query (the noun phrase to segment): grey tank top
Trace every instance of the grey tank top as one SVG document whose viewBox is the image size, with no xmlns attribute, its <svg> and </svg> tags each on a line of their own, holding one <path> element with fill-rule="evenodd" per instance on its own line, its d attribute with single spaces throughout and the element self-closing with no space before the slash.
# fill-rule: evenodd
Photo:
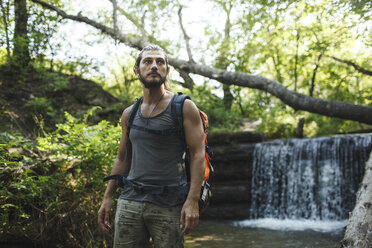
<svg viewBox="0 0 372 248">
<path fill-rule="evenodd" d="M 172 133 L 165 135 L 153 133 L 147 131 L 136 129 L 135 126 L 143 127 L 154 130 L 165 130 L 174 128 L 176 124 L 172 118 L 171 109 L 171 101 L 163 112 L 153 117 L 144 117 L 141 113 L 141 104 L 139 107 L 133 121 L 133 125 L 130 130 L 129 138 L 132 144 L 132 154 L 131 169 L 127 179 L 134 181 L 139 184 L 148 185 L 174 186 L 187 184 L 184 157 L 185 151 L 184 143 L 177 133 Z M 136 192 L 132 187 L 124 187 L 120 198 L 130 200 L 150 202 L 162 206 L 174 206 L 182 204 L 185 200 L 187 195 L 173 192 L 169 192 L 159 195 L 147 194 Z"/>
</svg>

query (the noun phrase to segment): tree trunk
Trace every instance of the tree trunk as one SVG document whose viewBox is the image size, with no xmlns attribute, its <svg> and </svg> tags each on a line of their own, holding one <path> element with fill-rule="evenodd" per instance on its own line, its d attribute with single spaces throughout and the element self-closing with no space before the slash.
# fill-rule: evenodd
<svg viewBox="0 0 372 248">
<path fill-rule="evenodd" d="M 9 29 L 9 24 L 8 26 L 9 17 L 10 1 L 4 2 L 6 1 L 0 1 L 1 6 L 1 10 L 3 17 L 4 26 L 5 32 L 6 45 L 7 55 L 7 62 L 9 65 L 10 61 L 10 46 Z"/>
<path fill-rule="evenodd" d="M 300 37 L 299 30 L 296 29 L 296 52 L 295 57 L 294 74 L 294 90 L 296 93 L 297 89 L 298 79 L 298 74 L 297 69 L 299 58 L 299 43 Z"/>
<path fill-rule="evenodd" d="M 289 89 L 279 82 L 262 77 L 241 72 L 218 69 L 208 66 L 179 59 L 178 57 L 169 55 L 169 64 L 178 69 L 183 70 L 188 73 L 192 73 L 216 80 L 227 85 L 234 85 L 256 89 L 264 91 L 278 98 L 283 102 L 295 110 L 302 110 L 326 116 L 339 118 L 356 121 L 372 125 L 372 106 L 360 105 L 338 101 L 328 100 L 312 97 L 295 92 Z M 113 29 L 81 15 L 78 16 L 70 15 L 60 9 L 41 0 L 30 0 L 33 2 L 40 4 L 46 8 L 56 11 L 62 17 L 90 25 L 98 29 L 102 32 L 112 37 L 116 37 Z M 149 43 L 139 38 L 138 38 L 118 32 L 118 40 L 128 46 L 140 50 Z"/>
<path fill-rule="evenodd" d="M 231 92 L 231 86 L 229 85 L 223 84 L 223 91 L 224 95 L 223 96 L 223 100 L 224 108 L 229 111 L 231 110 L 231 108 L 233 101 L 234 98 Z"/>
<path fill-rule="evenodd" d="M 356 204 L 349 218 L 349 222 L 346 230 L 344 238 L 341 242 L 340 248 L 368 248 L 372 247 L 372 153 L 371 151 L 369 159 L 366 164 L 364 177 L 359 189 L 356 195 L 357 199 Z"/>
<path fill-rule="evenodd" d="M 224 38 L 222 41 L 219 55 L 217 58 L 217 62 L 215 66 L 217 68 L 225 70 L 227 69 L 230 63 L 228 59 L 228 56 L 230 52 L 230 32 L 231 28 L 230 15 L 232 7 L 231 1 L 230 4 L 226 3 L 220 3 L 226 14 L 226 18 L 224 32 Z M 223 100 L 224 108 L 229 111 L 230 111 L 232 106 L 233 100 L 234 98 L 231 92 L 231 85 L 225 84 L 222 85 L 223 93 Z"/>
<path fill-rule="evenodd" d="M 26 0 L 15 0 L 14 3 L 15 22 L 14 39 L 13 62 L 16 67 L 22 68 L 28 65 L 30 60 L 29 49 L 29 40 L 27 34 L 27 25 L 28 17 L 27 8 L 27 4 Z"/>
<path fill-rule="evenodd" d="M 304 137 L 303 132 L 305 122 L 305 118 L 301 118 L 298 122 L 297 126 L 296 135 L 297 138 L 302 138 Z"/>
</svg>

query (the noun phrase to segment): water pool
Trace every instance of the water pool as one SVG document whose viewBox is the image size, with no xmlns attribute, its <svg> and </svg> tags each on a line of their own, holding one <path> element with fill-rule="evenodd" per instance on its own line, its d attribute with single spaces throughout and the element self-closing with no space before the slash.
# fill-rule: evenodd
<svg viewBox="0 0 372 248">
<path fill-rule="evenodd" d="M 294 248 L 334 248 L 339 247 L 339 243 L 343 237 L 343 230 L 327 231 L 315 231 L 310 229 L 298 231 L 286 230 L 272 230 L 265 228 L 237 226 L 239 225 L 233 224 L 233 222 L 223 221 L 201 220 L 197 228 L 190 234 L 185 237 L 185 248 L 197 248 L 195 247 L 210 248 L 285 248 L 289 247 Z"/>
</svg>

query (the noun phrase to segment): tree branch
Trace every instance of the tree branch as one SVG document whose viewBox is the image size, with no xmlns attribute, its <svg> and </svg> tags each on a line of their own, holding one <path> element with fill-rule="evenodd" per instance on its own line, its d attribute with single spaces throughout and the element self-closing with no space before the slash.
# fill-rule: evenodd
<svg viewBox="0 0 372 248">
<path fill-rule="evenodd" d="M 230 33 L 232 25 L 230 19 L 230 15 L 232 8 L 232 4 L 231 0 L 230 0 L 228 4 L 226 1 L 220 1 L 216 2 L 222 7 L 225 12 L 226 16 L 224 31 L 224 37 L 218 50 L 219 54 L 216 60 L 215 68 L 226 70 L 231 63 L 230 58 L 229 60 L 231 43 L 230 40 Z M 232 104 L 234 100 L 234 97 L 231 91 L 231 86 L 227 84 L 222 85 L 223 93 L 223 104 L 226 111 L 231 110 Z"/>
<path fill-rule="evenodd" d="M 141 31 L 142 37 L 147 43 L 148 41 L 148 37 L 145 30 L 145 19 L 147 11 L 145 10 L 141 19 L 141 25 L 140 29 Z"/>
<path fill-rule="evenodd" d="M 133 17 L 133 16 L 128 13 L 118 6 L 117 5 L 117 10 L 122 14 L 129 20 L 138 28 L 140 29 L 141 25 L 140 25 L 139 21 L 134 18 Z M 114 1 L 116 0 L 109 0 L 112 4 L 113 2 Z"/>
<path fill-rule="evenodd" d="M 112 2 L 113 8 L 113 28 L 116 36 L 117 32 L 118 34 L 117 19 L 117 1 L 115 0 L 109 0 Z M 115 38 L 115 44 L 117 40 L 115 36 L 114 40 Z"/>
<path fill-rule="evenodd" d="M 317 62 L 315 63 L 315 67 L 313 71 L 310 87 L 309 92 L 309 94 L 312 98 L 313 96 L 315 86 L 315 82 L 318 68 L 319 68 L 319 64 L 323 54 L 320 54 L 317 59 Z"/>
<path fill-rule="evenodd" d="M 299 31 L 300 30 L 296 29 L 296 50 L 295 57 L 294 74 L 294 89 L 295 93 L 297 91 L 298 75 L 297 69 L 299 57 L 299 42 L 300 36 Z"/>
<path fill-rule="evenodd" d="M 63 18 L 87 24 L 100 30 L 101 32 L 111 36 L 111 37 L 115 37 L 115 33 L 113 28 L 108 27 L 95 21 L 81 15 L 70 15 L 68 14 L 64 11 L 52 5 L 42 1 L 38 0 L 31 0 L 31 1 L 39 4 L 46 8 L 54 11 Z M 140 50 L 148 44 L 141 39 L 135 37 L 131 37 L 120 32 L 118 32 L 118 40 L 119 40 L 123 43 L 129 46 Z"/>
<path fill-rule="evenodd" d="M 344 119 L 357 121 L 368 124 L 372 124 L 372 106 L 358 105 L 345 102 L 316 98 L 301 94 L 290 90 L 279 82 L 262 77 L 240 72 L 233 72 L 202 65 L 196 63 L 192 64 L 169 55 L 169 62 L 173 67 L 183 69 L 189 72 L 213 79 L 225 84 L 233 84 L 239 86 L 247 87 L 264 91 L 280 99 L 286 104 L 296 110 L 302 110 L 331 117 L 335 117 Z"/>
<path fill-rule="evenodd" d="M 193 89 L 194 83 L 193 79 L 190 77 L 189 73 L 188 73 L 181 69 L 177 69 L 177 70 L 179 73 L 179 75 L 183 78 L 184 82 L 183 86 L 191 90 Z"/>
<path fill-rule="evenodd" d="M 193 58 L 189 42 L 190 38 L 187 34 L 185 29 L 183 25 L 182 16 L 182 10 L 183 6 L 180 6 L 178 11 L 179 23 L 185 40 L 187 52 L 189 60 L 189 63 L 195 63 L 195 62 Z M 179 69 L 178 70 L 178 71 L 180 75 L 184 80 L 184 86 L 192 90 L 194 85 L 193 79 L 192 79 L 186 71 Z"/>
<path fill-rule="evenodd" d="M 326 56 L 333 59 L 334 60 L 335 60 L 342 63 L 346 64 L 350 66 L 353 66 L 355 70 L 359 71 L 361 73 L 366 75 L 370 75 L 370 76 L 372 75 L 372 71 L 370 70 L 368 70 L 362 67 L 351 61 L 347 60 L 343 60 L 333 56 L 329 56 L 325 55 Z"/>
<path fill-rule="evenodd" d="M 172 80 L 172 83 L 175 83 L 185 88 L 188 88 L 188 84 L 187 86 L 186 83 L 181 81 L 176 80 Z"/>
<path fill-rule="evenodd" d="M 264 91 L 280 99 L 286 104 L 297 110 L 302 110 L 327 116 L 357 121 L 372 125 L 372 106 L 359 105 L 338 101 L 328 100 L 310 97 L 293 91 L 276 81 L 262 77 L 240 72 L 233 72 L 221 69 L 217 69 L 212 67 L 186 61 L 173 56 L 169 55 L 169 64 L 178 69 L 183 70 L 188 73 L 192 73 L 207 77 L 229 85 L 233 84 L 238 86 L 247 87 Z M 69 15 L 56 7 L 39 0 L 30 0 L 47 8 L 55 11 L 64 18 L 73 20 L 90 25 L 113 37 L 114 33 L 113 29 L 82 16 L 77 16 Z M 141 50 L 147 43 L 140 39 L 123 34 L 119 32 L 118 40 L 131 47 Z"/>
<path fill-rule="evenodd" d="M 178 11 L 179 23 L 185 40 L 186 44 L 187 51 L 190 63 L 194 63 L 189 42 L 190 38 L 187 34 L 185 29 L 183 25 L 182 16 L 182 10 L 183 6 L 180 6 Z"/>
</svg>

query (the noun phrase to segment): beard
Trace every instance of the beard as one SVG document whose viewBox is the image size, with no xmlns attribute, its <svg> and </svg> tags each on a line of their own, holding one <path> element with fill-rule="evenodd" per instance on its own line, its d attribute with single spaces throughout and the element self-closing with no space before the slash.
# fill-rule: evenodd
<svg viewBox="0 0 372 248">
<path fill-rule="evenodd" d="M 146 88 L 155 88 L 159 87 L 166 82 L 166 74 L 164 77 L 160 76 L 160 79 L 156 81 L 152 80 L 147 80 L 142 76 L 140 70 L 139 73 L 139 78 L 141 82 L 144 86 Z"/>
</svg>

